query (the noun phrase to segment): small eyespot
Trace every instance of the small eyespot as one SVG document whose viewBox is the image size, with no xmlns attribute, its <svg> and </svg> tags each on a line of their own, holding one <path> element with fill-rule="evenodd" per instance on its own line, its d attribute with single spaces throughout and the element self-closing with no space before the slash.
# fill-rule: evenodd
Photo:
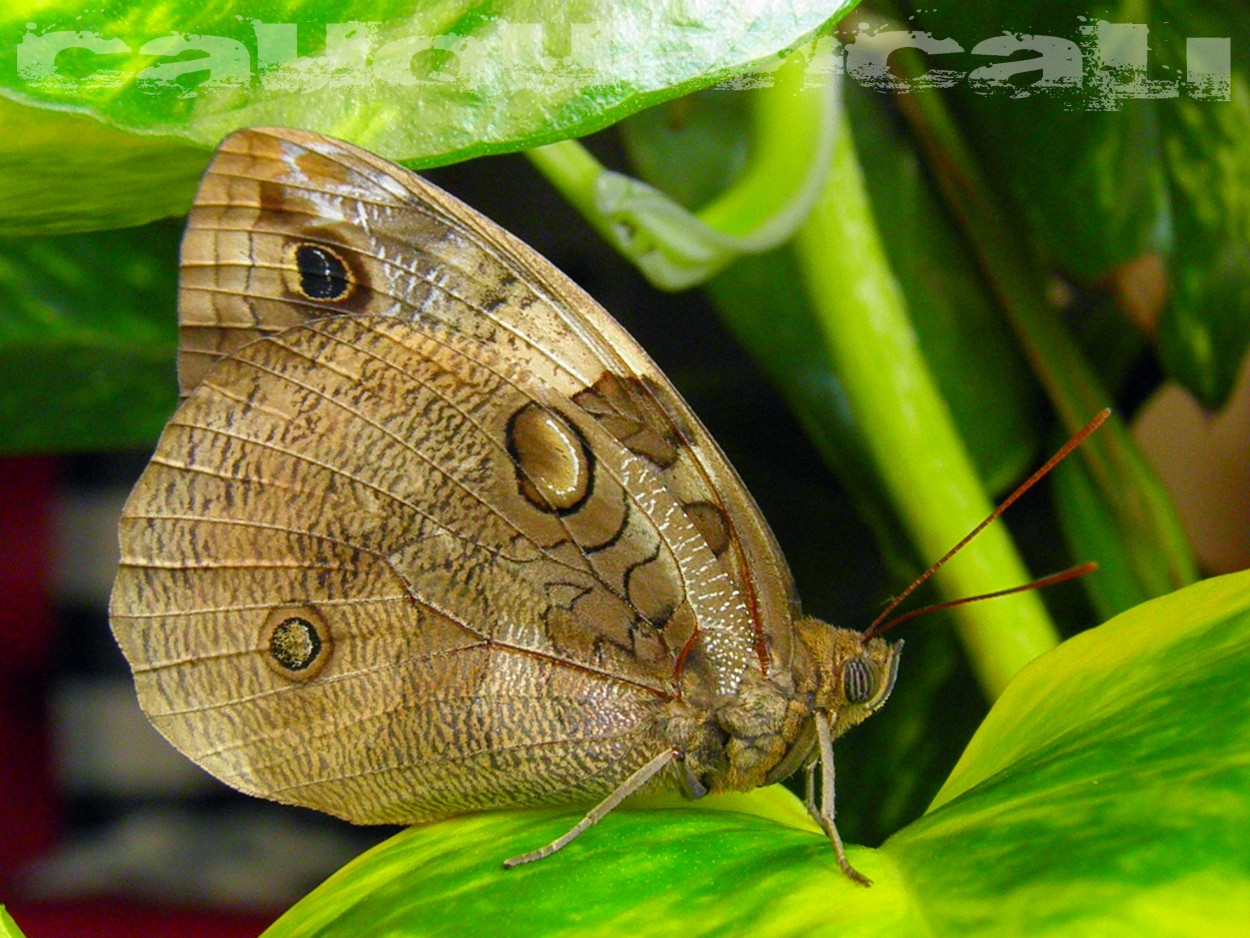
<svg viewBox="0 0 1250 938">
<path fill-rule="evenodd" d="M 328 625 L 315 609 L 309 606 L 298 606 L 273 609 L 268 616 L 261 633 L 261 648 L 270 667 L 276 673 L 290 680 L 305 681 L 312 679 L 323 669 L 332 651 L 332 642 Z"/>
<path fill-rule="evenodd" d="M 276 626 L 270 637 L 269 652 L 272 658 L 283 668 L 290 671 L 302 671 L 309 667 L 316 659 L 320 651 L 322 643 L 312 623 L 305 619 L 297 617 L 292 617 L 284 620 Z"/>
<path fill-rule="evenodd" d="M 850 660 L 844 665 L 842 675 L 844 697 L 849 704 L 862 704 L 871 700 L 876 690 L 876 676 L 874 668 L 865 656 L 859 656 Z"/>
<path fill-rule="evenodd" d="M 298 289 L 308 299 L 322 301 L 337 301 L 349 296 L 354 286 L 354 281 L 347 263 L 337 252 L 325 246 L 311 243 L 300 243 L 294 247 L 294 262 L 299 274 Z"/>
</svg>

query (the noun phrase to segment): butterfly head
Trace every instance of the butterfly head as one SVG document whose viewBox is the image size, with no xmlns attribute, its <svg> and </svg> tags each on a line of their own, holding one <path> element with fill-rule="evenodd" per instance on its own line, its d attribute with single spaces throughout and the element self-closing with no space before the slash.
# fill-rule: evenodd
<svg viewBox="0 0 1250 938">
<path fill-rule="evenodd" d="M 784 756 L 769 768 L 764 784 L 780 781 L 812 761 L 817 749 L 816 713 L 822 713 L 828 718 L 832 737 L 837 737 L 881 708 L 887 700 L 896 679 L 902 643 L 873 638 L 865 642 L 863 634 L 852 630 L 836 628 L 816 619 L 804 618 L 794 623 L 798 641 L 793 661 L 794 699 L 804 714 L 786 735 L 787 746 Z"/>
<path fill-rule="evenodd" d="M 832 718 L 835 737 L 865 719 L 884 705 L 895 683 L 903 643 L 872 638 L 865 642 L 861 633 L 847 629 L 835 628 L 815 619 L 803 619 L 795 623 L 800 643 L 810 653 L 809 687 L 814 711 L 826 712 Z"/>
</svg>

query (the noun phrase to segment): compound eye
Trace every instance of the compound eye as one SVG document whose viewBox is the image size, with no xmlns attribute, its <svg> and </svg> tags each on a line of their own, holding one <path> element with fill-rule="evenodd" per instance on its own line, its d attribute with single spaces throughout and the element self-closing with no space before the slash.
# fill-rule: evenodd
<svg viewBox="0 0 1250 938">
<path fill-rule="evenodd" d="M 876 692 L 876 676 L 874 667 L 865 656 L 859 656 L 848 661 L 843 667 L 842 678 L 844 695 L 847 702 L 851 704 L 862 704 L 871 700 Z"/>
</svg>

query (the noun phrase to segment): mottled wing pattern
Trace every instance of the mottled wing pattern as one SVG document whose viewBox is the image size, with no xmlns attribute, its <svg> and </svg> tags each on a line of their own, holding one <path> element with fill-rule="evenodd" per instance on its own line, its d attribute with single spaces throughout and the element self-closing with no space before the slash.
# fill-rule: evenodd
<svg viewBox="0 0 1250 938">
<path fill-rule="evenodd" d="M 797 602 L 788 568 L 755 503 L 714 441 L 643 350 L 598 304 L 543 258 L 495 224 L 412 173 L 356 147 L 315 134 L 283 129 L 254 129 L 233 134 L 222 145 L 205 175 L 184 243 L 180 315 L 183 334 L 180 373 L 184 394 L 194 387 L 207 364 L 262 333 L 282 329 L 304 318 L 345 311 L 441 322 L 453 330 L 494 345 L 550 389 L 573 400 L 630 451 L 652 464 L 715 555 L 737 594 L 735 606 L 718 622 L 699 622 L 710 648 L 718 648 L 719 688 L 732 693 L 742 668 L 787 668 Z M 343 263 L 354 279 L 351 295 L 330 304 L 298 293 L 295 244 L 317 243 Z M 743 635 L 753 646 L 742 660 Z"/>
</svg>

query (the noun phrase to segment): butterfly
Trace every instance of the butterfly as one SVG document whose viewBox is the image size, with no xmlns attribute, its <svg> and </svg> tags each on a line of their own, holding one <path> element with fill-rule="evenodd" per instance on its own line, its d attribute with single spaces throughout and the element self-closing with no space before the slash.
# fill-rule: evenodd
<svg viewBox="0 0 1250 938">
<path fill-rule="evenodd" d="M 804 616 L 786 562 L 758 508 L 718 446 L 651 359 L 600 305 L 521 241 L 418 175 L 347 143 L 299 130 L 254 127 L 223 140 L 201 181 L 181 247 L 179 381 L 182 398 L 120 520 L 121 561 L 109 608 L 113 631 L 133 670 L 140 703 L 157 730 L 193 761 L 238 790 L 367 824 L 420 822 L 483 809 L 564 804 L 596 806 L 563 838 L 505 864 L 528 862 L 554 853 L 634 792 L 676 789 L 690 797 L 755 788 L 807 770 L 807 803 L 849 878 L 867 882 L 848 862 L 834 820 L 833 740 L 883 706 L 895 681 L 901 646 Z"/>
</svg>

